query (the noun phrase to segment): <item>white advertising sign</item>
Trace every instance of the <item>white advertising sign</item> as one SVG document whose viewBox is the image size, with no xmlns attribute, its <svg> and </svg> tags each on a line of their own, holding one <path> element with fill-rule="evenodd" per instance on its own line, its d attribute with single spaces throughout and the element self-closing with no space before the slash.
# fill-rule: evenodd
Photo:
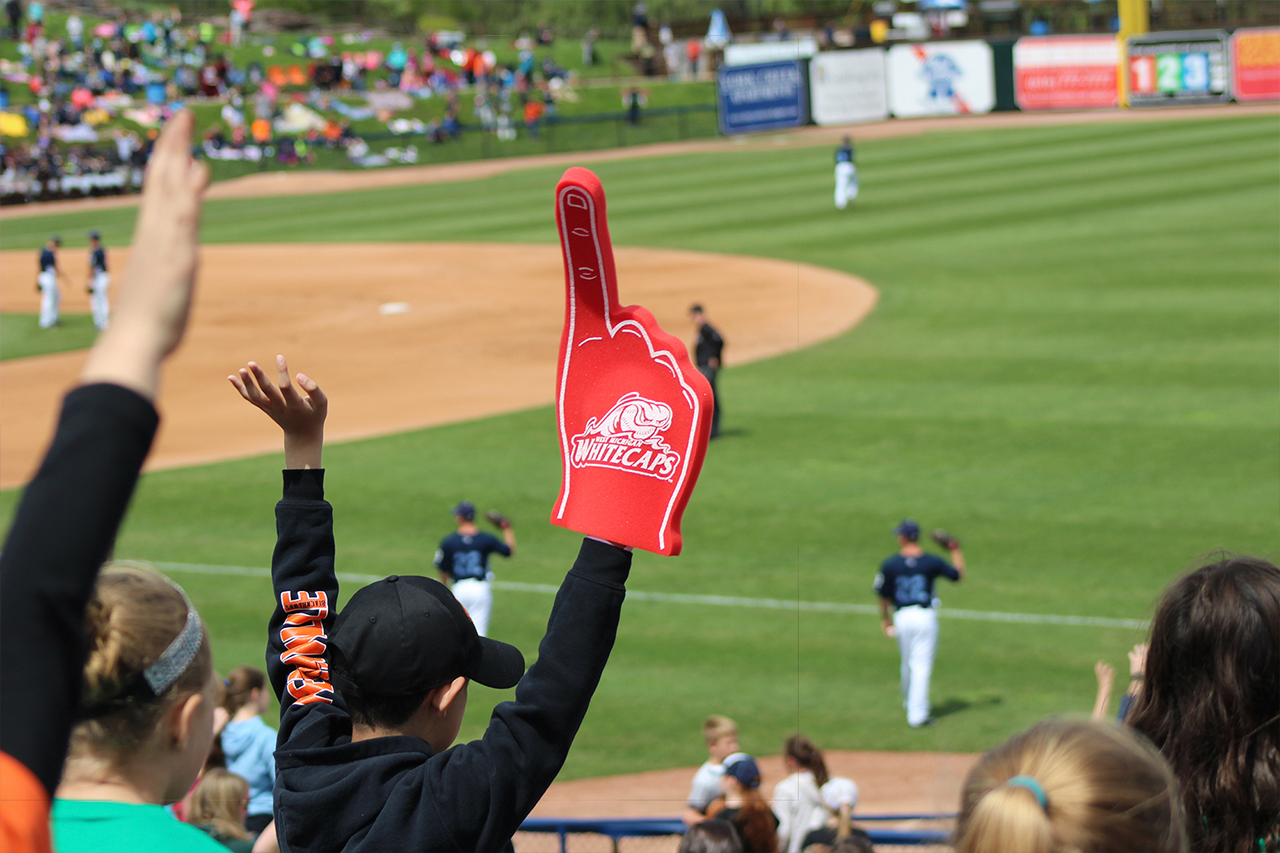
<svg viewBox="0 0 1280 853">
<path fill-rule="evenodd" d="M 724 64 L 730 66 L 759 64 L 772 62 L 805 59 L 815 56 L 818 52 L 818 46 L 815 38 L 806 36 L 796 39 L 768 42 L 731 44 L 725 47 Z"/>
<path fill-rule="evenodd" d="M 839 125 L 882 120 L 889 116 L 885 51 L 878 49 L 822 52 L 810 62 L 811 113 L 813 120 L 820 125 Z"/>
<path fill-rule="evenodd" d="M 995 106 L 993 58 L 990 46 L 982 41 L 958 41 L 893 46 L 888 53 L 888 100 L 892 115 L 901 118 L 928 116 L 989 113 Z"/>
</svg>

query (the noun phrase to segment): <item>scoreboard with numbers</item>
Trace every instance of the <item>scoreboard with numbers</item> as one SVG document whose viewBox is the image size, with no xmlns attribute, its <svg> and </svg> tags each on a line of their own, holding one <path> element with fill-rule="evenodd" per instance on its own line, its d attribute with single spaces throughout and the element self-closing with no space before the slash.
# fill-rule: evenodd
<svg viewBox="0 0 1280 853">
<path fill-rule="evenodd" d="M 1148 34 L 1130 37 L 1127 42 L 1126 64 L 1130 106 L 1135 107 L 1205 104 L 1224 102 L 1230 100 L 1228 37 L 1225 31 L 1199 31 Z"/>
</svg>

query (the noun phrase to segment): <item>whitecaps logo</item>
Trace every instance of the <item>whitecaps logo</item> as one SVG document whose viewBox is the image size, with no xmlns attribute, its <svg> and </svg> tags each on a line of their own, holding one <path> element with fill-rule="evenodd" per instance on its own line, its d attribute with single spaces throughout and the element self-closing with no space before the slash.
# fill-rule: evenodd
<svg viewBox="0 0 1280 853">
<path fill-rule="evenodd" d="M 574 468 L 600 467 L 631 472 L 670 481 L 679 466 L 681 456 L 664 441 L 663 433 L 671 427 L 673 419 L 672 408 L 665 403 L 641 397 L 636 391 L 622 396 L 602 418 L 589 418 L 583 433 L 573 436 L 571 462 Z"/>
</svg>

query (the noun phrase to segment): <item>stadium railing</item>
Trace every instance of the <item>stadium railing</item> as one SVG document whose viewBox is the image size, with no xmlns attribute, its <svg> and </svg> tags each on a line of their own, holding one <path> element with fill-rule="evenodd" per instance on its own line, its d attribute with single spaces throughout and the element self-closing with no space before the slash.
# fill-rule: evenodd
<svg viewBox="0 0 1280 853">
<path fill-rule="evenodd" d="M 553 818 L 527 818 L 519 830 L 528 836 L 515 846 L 520 853 L 591 853 L 609 851 L 613 853 L 639 853 L 675 850 L 686 827 L 678 818 L 565 819 Z M 877 849 L 905 847 L 918 851 L 924 848 L 946 848 L 950 836 L 950 831 L 939 829 L 885 829 L 864 827 Z M 952 814 L 914 814 L 856 815 L 856 824 L 953 821 L 956 815 Z M 548 844 L 537 844 L 535 837 L 555 835 L 555 841 L 547 837 Z"/>
</svg>

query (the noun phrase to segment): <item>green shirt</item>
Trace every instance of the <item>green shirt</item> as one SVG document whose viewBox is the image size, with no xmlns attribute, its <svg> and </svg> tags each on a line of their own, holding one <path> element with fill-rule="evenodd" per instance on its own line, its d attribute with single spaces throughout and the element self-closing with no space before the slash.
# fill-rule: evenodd
<svg viewBox="0 0 1280 853">
<path fill-rule="evenodd" d="M 227 853 L 227 849 L 196 827 L 180 822 L 162 806 L 147 804 L 143 805 L 103 801 L 89 801 L 54 799 L 52 811 L 53 848 L 58 853 Z"/>
</svg>

